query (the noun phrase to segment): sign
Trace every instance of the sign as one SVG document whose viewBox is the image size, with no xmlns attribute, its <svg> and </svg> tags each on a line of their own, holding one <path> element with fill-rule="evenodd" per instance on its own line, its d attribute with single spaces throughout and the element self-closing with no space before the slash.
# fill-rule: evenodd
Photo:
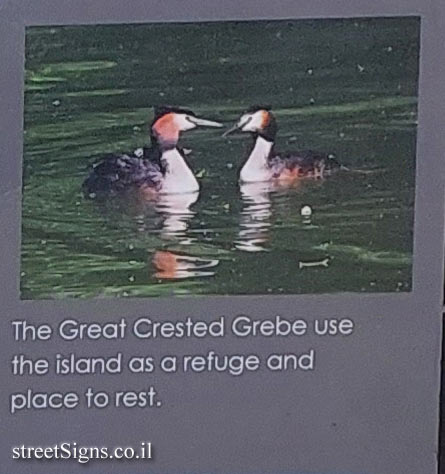
<svg viewBox="0 0 445 474">
<path fill-rule="evenodd" d="M 0 114 L 3 171 L 0 176 L 2 310 L 1 473 L 66 473 L 109 473 L 432 474 L 437 472 L 443 274 L 445 107 L 444 9 L 438 1 L 306 2 L 104 1 L 65 1 L 6 2 L 0 9 L 2 107 Z"/>
</svg>

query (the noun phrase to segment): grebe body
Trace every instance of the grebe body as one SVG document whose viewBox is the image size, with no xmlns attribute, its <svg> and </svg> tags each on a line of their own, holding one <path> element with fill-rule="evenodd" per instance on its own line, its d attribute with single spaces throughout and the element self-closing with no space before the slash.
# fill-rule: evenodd
<svg viewBox="0 0 445 474">
<path fill-rule="evenodd" d="M 148 195 L 186 193 L 191 193 L 199 191 L 199 184 L 193 172 L 187 163 L 184 151 L 178 145 L 180 133 L 199 127 L 223 127 L 220 123 L 199 118 L 191 110 L 171 107 L 156 107 L 155 116 L 151 126 L 151 146 L 143 148 L 127 154 L 106 156 L 92 166 L 92 170 L 82 185 L 86 196 L 93 197 L 120 193 L 132 190 L 140 190 Z"/>
<path fill-rule="evenodd" d="M 225 132 L 224 136 L 237 131 L 249 133 L 253 136 L 254 142 L 247 160 L 241 169 L 239 177 L 241 183 L 273 181 L 279 183 L 292 182 L 303 177 L 322 178 L 341 167 L 340 163 L 331 155 L 310 150 L 283 152 L 277 152 L 274 147 L 277 130 L 276 119 L 268 107 L 256 106 L 246 111 L 234 126 Z"/>
</svg>

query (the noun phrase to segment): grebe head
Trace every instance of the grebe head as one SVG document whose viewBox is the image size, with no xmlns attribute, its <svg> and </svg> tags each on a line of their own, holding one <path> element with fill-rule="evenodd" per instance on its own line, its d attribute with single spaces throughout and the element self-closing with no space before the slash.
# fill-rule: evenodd
<svg viewBox="0 0 445 474">
<path fill-rule="evenodd" d="M 222 135 L 225 136 L 237 131 L 246 132 L 261 136 L 267 140 L 274 141 L 276 135 L 277 127 L 275 118 L 268 106 L 252 106 L 242 114 L 237 123 Z"/>
<path fill-rule="evenodd" d="M 223 125 L 217 122 L 199 118 L 191 110 L 182 108 L 166 106 L 155 107 L 155 115 L 151 127 L 151 133 L 153 138 L 165 148 L 175 147 L 179 139 L 180 132 L 184 132 L 199 127 L 222 127 Z"/>
</svg>

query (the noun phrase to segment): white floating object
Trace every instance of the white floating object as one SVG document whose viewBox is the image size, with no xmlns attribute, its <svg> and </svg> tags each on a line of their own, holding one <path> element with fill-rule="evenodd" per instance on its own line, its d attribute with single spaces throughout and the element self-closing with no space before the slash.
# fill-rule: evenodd
<svg viewBox="0 0 445 474">
<path fill-rule="evenodd" d="M 308 262 L 300 261 L 299 264 L 299 269 L 314 267 L 321 267 L 328 268 L 330 261 L 330 257 L 328 257 L 320 261 L 312 261 Z"/>
<path fill-rule="evenodd" d="M 312 208 L 308 205 L 306 205 L 302 207 L 300 212 L 302 217 L 310 217 L 312 214 Z"/>
</svg>

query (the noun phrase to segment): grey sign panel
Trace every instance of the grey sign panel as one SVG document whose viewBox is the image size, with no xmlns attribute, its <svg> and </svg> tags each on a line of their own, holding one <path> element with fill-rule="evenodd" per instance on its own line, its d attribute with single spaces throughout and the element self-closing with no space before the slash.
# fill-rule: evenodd
<svg viewBox="0 0 445 474">
<path fill-rule="evenodd" d="M 219 1 L 33 1 L 6 2 L 0 7 L 1 85 L 0 129 L 3 170 L 0 176 L 1 267 L 2 434 L 0 470 L 6 473 L 77 473 L 85 468 L 76 460 L 13 459 L 13 448 L 54 446 L 139 447 L 142 442 L 152 442 L 153 460 L 90 460 L 87 469 L 93 473 L 158 473 L 431 474 L 437 472 L 441 322 L 443 283 L 444 209 L 445 7 L 437 1 Z M 138 197 L 129 205 L 118 192 L 102 201 L 82 193 L 82 183 L 105 154 L 127 152 L 115 165 L 148 166 L 150 173 L 143 190 L 157 195 L 148 208 L 141 206 L 139 180 L 132 181 Z M 173 158 L 184 161 L 201 188 L 187 203 L 183 193 L 157 194 L 175 165 L 172 160 L 179 131 L 181 152 Z M 78 358 L 120 358 L 125 366 L 131 357 L 153 358 L 154 371 L 121 370 L 116 373 L 82 375 Z M 266 163 L 268 186 L 248 188 L 238 185 L 238 174 L 252 148 L 242 129 L 257 139 L 254 155 Z M 74 409 L 41 409 L 34 393 L 77 392 L 81 403 Z M 20 357 L 49 359 L 52 371 L 44 375 L 15 374 Z M 109 393 L 113 403 L 103 408 L 85 407 L 87 390 Z M 148 403 L 155 389 L 154 406 L 136 407 L 131 394 L 116 400 L 116 392 L 141 392 L 139 403 Z M 166 356 L 176 356 L 182 365 L 176 372 L 158 364 Z M 152 106 L 166 103 L 188 108 L 156 114 Z M 54 333 L 47 339 L 43 327 L 40 340 L 30 341 L 38 325 L 49 325 Z M 199 127 L 199 118 L 223 124 L 222 129 Z M 196 321 L 190 337 L 183 337 L 181 323 Z M 276 140 L 275 150 L 292 150 L 292 158 L 269 151 Z M 277 370 L 283 354 L 289 354 L 287 370 Z M 149 152 L 144 149 L 149 124 L 153 142 Z M 336 168 L 337 161 L 343 166 L 330 176 L 324 176 L 325 166 Z M 32 326 L 22 339 L 20 320 Z M 221 137 L 235 123 L 240 133 Z M 146 338 L 154 322 L 160 335 Z M 167 183 L 182 187 L 185 167 L 180 178 Z M 299 148 L 320 150 L 321 155 L 302 153 Z M 55 375 L 57 356 L 66 360 Z M 122 166 L 111 175 L 122 179 Z M 85 322 L 83 336 L 75 331 Z"/>
</svg>

